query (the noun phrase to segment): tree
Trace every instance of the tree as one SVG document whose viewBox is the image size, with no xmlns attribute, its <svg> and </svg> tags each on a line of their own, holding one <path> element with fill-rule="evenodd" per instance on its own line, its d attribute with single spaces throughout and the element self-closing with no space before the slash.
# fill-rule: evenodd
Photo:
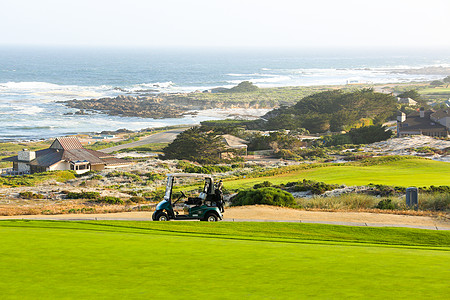
<svg viewBox="0 0 450 300">
<path fill-rule="evenodd" d="M 213 131 L 204 131 L 202 127 L 194 127 L 179 134 L 175 140 L 165 148 L 163 150 L 165 160 L 166 159 L 184 159 L 201 163 L 211 164 L 223 162 L 220 158 L 220 153 L 227 151 L 227 152 L 231 152 L 231 150 L 226 149 L 222 138 Z"/>
<path fill-rule="evenodd" d="M 357 124 L 361 122 L 361 119 L 366 119 L 376 124 L 382 124 L 388 118 L 395 114 L 397 110 L 397 100 L 392 96 L 375 92 L 371 89 L 363 89 L 352 92 L 345 92 L 341 90 L 326 91 L 308 96 L 297 102 L 294 106 L 288 107 L 281 107 L 268 113 L 263 117 L 268 120 L 264 126 L 265 129 L 272 130 L 304 128 L 312 133 L 317 133 L 324 132 L 328 130 L 335 131 L 339 131 L 345 128 L 357 127 Z"/>
<path fill-rule="evenodd" d="M 237 92 L 252 92 L 258 90 L 259 88 L 249 81 L 243 81 L 236 86 L 226 91 L 227 92 L 232 92 L 230 93 Z"/>
<path fill-rule="evenodd" d="M 339 135 L 327 136 L 323 138 L 323 144 L 326 146 L 331 146 L 347 144 L 367 144 L 381 141 L 389 139 L 392 135 L 392 130 L 386 130 L 386 127 L 379 125 L 373 125 L 371 126 L 366 126 L 352 129 L 348 133 Z"/>
<path fill-rule="evenodd" d="M 445 87 L 448 87 L 450 83 L 450 75 L 446 77 L 443 79 L 444 84 L 445 83 L 447 83 L 447 86 Z"/>
<path fill-rule="evenodd" d="M 420 101 L 421 99 L 421 95 L 416 91 L 418 90 L 408 90 L 398 95 L 399 98 L 410 98 L 416 101 Z"/>
<path fill-rule="evenodd" d="M 430 85 L 435 87 L 438 86 L 443 85 L 443 82 L 439 80 L 435 80 L 431 82 Z"/>
<path fill-rule="evenodd" d="M 386 130 L 386 126 L 376 125 L 371 126 L 367 126 L 355 129 L 353 129 L 348 133 L 351 139 L 353 144 L 367 144 L 381 141 L 389 139 L 392 135 L 392 130 Z"/>
</svg>

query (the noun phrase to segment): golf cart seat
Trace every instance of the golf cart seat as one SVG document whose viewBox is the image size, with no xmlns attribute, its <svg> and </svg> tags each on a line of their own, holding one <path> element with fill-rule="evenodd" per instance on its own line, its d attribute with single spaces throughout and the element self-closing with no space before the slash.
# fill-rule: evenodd
<svg viewBox="0 0 450 300">
<path fill-rule="evenodd" d="M 185 201 L 185 204 L 190 205 L 201 206 L 202 202 L 202 199 L 198 197 L 189 197 L 187 201 Z"/>
</svg>

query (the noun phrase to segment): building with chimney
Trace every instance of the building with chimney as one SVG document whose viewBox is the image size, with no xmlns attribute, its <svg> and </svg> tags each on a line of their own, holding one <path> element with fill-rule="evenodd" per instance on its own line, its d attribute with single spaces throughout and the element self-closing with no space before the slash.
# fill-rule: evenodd
<svg viewBox="0 0 450 300">
<path fill-rule="evenodd" d="M 399 112 L 397 116 L 397 136 L 400 137 L 412 135 L 424 135 L 434 137 L 448 137 L 450 129 L 449 127 L 450 123 L 450 117 L 448 114 L 448 110 L 446 113 L 441 110 L 436 112 L 432 110 L 425 110 L 424 108 L 420 108 L 420 110 L 407 115 L 403 112 Z"/>
<path fill-rule="evenodd" d="M 49 148 L 37 151 L 30 151 L 26 149 L 19 151 L 17 156 L 9 157 L 2 160 L 13 162 L 12 174 L 26 174 L 58 170 L 72 170 L 79 174 L 91 171 L 99 171 L 108 168 L 114 168 L 129 165 L 128 161 L 117 158 L 109 154 L 99 151 L 85 149 L 76 137 L 59 137 L 53 142 Z"/>
</svg>

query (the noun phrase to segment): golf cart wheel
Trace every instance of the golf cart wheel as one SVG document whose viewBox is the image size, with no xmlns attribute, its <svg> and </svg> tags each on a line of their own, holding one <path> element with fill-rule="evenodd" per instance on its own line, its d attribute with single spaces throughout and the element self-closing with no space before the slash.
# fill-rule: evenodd
<svg viewBox="0 0 450 300">
<path fill-rule="evenodd" d="M 169 221 L 168 215 L 165 213 L 163 212 L 159 214 L 157 218 L 157 221 Z"/>
<path fill-rule="evenodd" d="M 219 218 L 218 218 L 216 214 L 212 213 L 209 214 L 205 217 L 205 221 L 210 222 L 217 222 Z"/>
</svg>

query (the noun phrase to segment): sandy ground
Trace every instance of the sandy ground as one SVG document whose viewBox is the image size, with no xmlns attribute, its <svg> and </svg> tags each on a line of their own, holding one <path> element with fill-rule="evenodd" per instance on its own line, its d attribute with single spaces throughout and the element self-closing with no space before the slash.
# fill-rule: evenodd
<svg viewBox="0 0 450 300">
<path fill-rule="evenodd" d="M 256 206 L 251 206 L 227 208 L 224 215 L 224 221 L 261 221 L 290 222 L 313 223 L 362 226 L 378 226 L 405 227 L 429 229 L 440 230 L 450 230 L 450 221 L 440 220 L 434 217 L 403 215 L 370 213 L 362 212 L 336 212 L 308 211 L 276 207 L 258 205 Z M 98 214 L 75 214 L 53 215 L 32 215 L 10 216 L 0 216 L 0 220 L 11 219 L 71 220 L 151 220 L 152 212 L 119 212 L 121 213 Z"/>
<path fill-rule="evenodd" d="M 450 141 L 442 140 L 427 136 L 407 136 L 409 137 L 396 138 L 392 138 L 388 140 L 375 143 L 362 147 L 364 151 L 377 153 L 377 154 L 400 155 L 415 155 L 427 157 L 436 160 L 450 162 L 450 155 L 426 155 L 418 153 L 411 149 L 427 146 L 433 148 L 444 150 L 446 149 L 450 149 Z"/>
</svg>

